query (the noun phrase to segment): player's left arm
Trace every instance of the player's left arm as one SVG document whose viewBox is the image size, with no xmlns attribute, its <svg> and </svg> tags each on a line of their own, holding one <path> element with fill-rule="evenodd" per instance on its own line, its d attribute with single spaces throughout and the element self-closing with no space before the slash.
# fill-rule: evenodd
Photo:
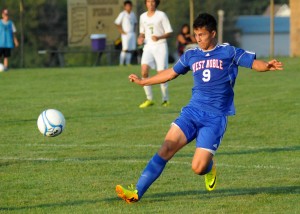
<svg viewBox="0 0 300 214">
<path fill-rule="evenodd" d="M 259 72 L 273 71 L 278 70 L 283 70 L 283 66 L 282 62 L 278 61 L 275 59 L 272 60 L 268 62 L 261 60 L 256 60 L 256 59 L 253 61 L 252 68 L 253 69 Z"/>
<path fill-rule="evenodd" d="M 159 41 L 157 40 L 168 38 L 172 36 L 172 32 L 164 34 L 160 36 L 158 36 L 152 35 L 152 40 L 155 41 Z"/>
<path fill-rule="evenodd" d="M 173 68 L 169 68 L 165 70 L 164 70 L 149 78 L 143 79 L 142 79 L 138 76 L 136 74 L 132 74 L 128 77 L 130 81 L 142 86 L 154 85 L 157 84 L 164 83 L 176 78 L 179 74 L 175 72 Z"/>
</svg>

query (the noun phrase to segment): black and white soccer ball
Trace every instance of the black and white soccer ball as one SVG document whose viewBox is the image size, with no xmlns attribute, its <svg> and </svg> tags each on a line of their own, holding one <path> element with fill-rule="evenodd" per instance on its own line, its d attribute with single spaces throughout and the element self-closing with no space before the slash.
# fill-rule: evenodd
<svg viewBox="0 0 300 214">
<path fill-rule="evenodd" d="M 40 132 L 45 136 L 50 137 L 54 137 L 60 135 L 63 131 L 65 127 L 65 119 L 63 115 L 60 111 L 53 109 L 46 109 L 48 110 L 44 110 L 39 116 L 37 121 L 37 125 Z"/>
</svg>

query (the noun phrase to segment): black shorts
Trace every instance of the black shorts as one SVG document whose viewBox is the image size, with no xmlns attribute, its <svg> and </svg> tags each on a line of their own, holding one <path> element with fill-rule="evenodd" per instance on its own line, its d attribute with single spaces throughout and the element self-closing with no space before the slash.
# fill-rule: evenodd
<svg viewBox="0 0 300 214">
<path fill-rule="evenodd" d="M 0 48 L 0 57 L 10 57 L 11 55 L 11 49 L 9 48 Z"/>
</svg>

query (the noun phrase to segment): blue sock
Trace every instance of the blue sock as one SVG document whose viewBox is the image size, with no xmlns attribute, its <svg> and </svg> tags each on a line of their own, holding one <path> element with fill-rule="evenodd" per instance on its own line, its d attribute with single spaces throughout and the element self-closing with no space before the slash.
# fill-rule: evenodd
<svg viewBox="0 0 300 214">
<path fill-rule="evenodd" d="M 204 175 L 211 171 L 213 164 L 213 160 L 211 160 L 211 161 L 207 167 L 206 171 L 202 174 Z"/>
<path fill-rule="evenodd" d="M 154 181 L 159 177 L 163 170 L 167 162 L 167 161 L 162 158 L 157 154 L 155 154 L 149 162 L 144 170 L 141 175 L 137 183 L 136 187 L 138 191 L 139 201 L 143 195 Z"/>
</svg>

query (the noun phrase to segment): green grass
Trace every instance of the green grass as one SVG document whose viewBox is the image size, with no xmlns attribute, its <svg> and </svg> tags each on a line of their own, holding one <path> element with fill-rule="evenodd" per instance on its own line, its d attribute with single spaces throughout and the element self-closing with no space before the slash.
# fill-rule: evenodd
<svg viewBox="0 0 300 214">
<path fill-rule="evenodd" d="M 236 86 L 236 102 L 237 116 L 230 117 L 227 132 L 216 157 L 219 177 L 217 189 L 209 194 L 205 190 L 203 177 L 194 175 L 191 169 L 191 162 L 195 147 L 194 142 L 184 148 L 170 161 L 162 175 L 151 187 L 139 203 L 128 205 L 115 196 L 115 185 L 135 183 L 146 164 L 162 143 L 170 124 L 178 115 L 182 106 L 186 105 L 191 95 L 192 78 L 190 73 L 180 77 L 170 83 L 171 106 L 167 108 L 156 105 L 148 109 L 141 110 L 137 107 L 144 99 L 144 92 L 140 87 L 128 82 L 127 77 L 131 72 L 139 73 L 139 66 L 125 67 L 108 67 L 12 70 L 0 75 L 0 213 L 300 213 L 300 188 L 299 171 L 300 159 L 299 131 L 300 111 L 300 70 L 299 58 L 281 58 L 285 65 L 285 71 L 262 73 L 257 73 L 247 69 L 241 69 Z M 42 137 L 37 128 L 36 123 L 39 113 L 48 108 L 56 108 L 66 116 L 66 129 L 60 136 L 53 138 Z M 161 99 L 159 86 L 154 86 L 155 102 L 159 104 Z"/>
</svg>

